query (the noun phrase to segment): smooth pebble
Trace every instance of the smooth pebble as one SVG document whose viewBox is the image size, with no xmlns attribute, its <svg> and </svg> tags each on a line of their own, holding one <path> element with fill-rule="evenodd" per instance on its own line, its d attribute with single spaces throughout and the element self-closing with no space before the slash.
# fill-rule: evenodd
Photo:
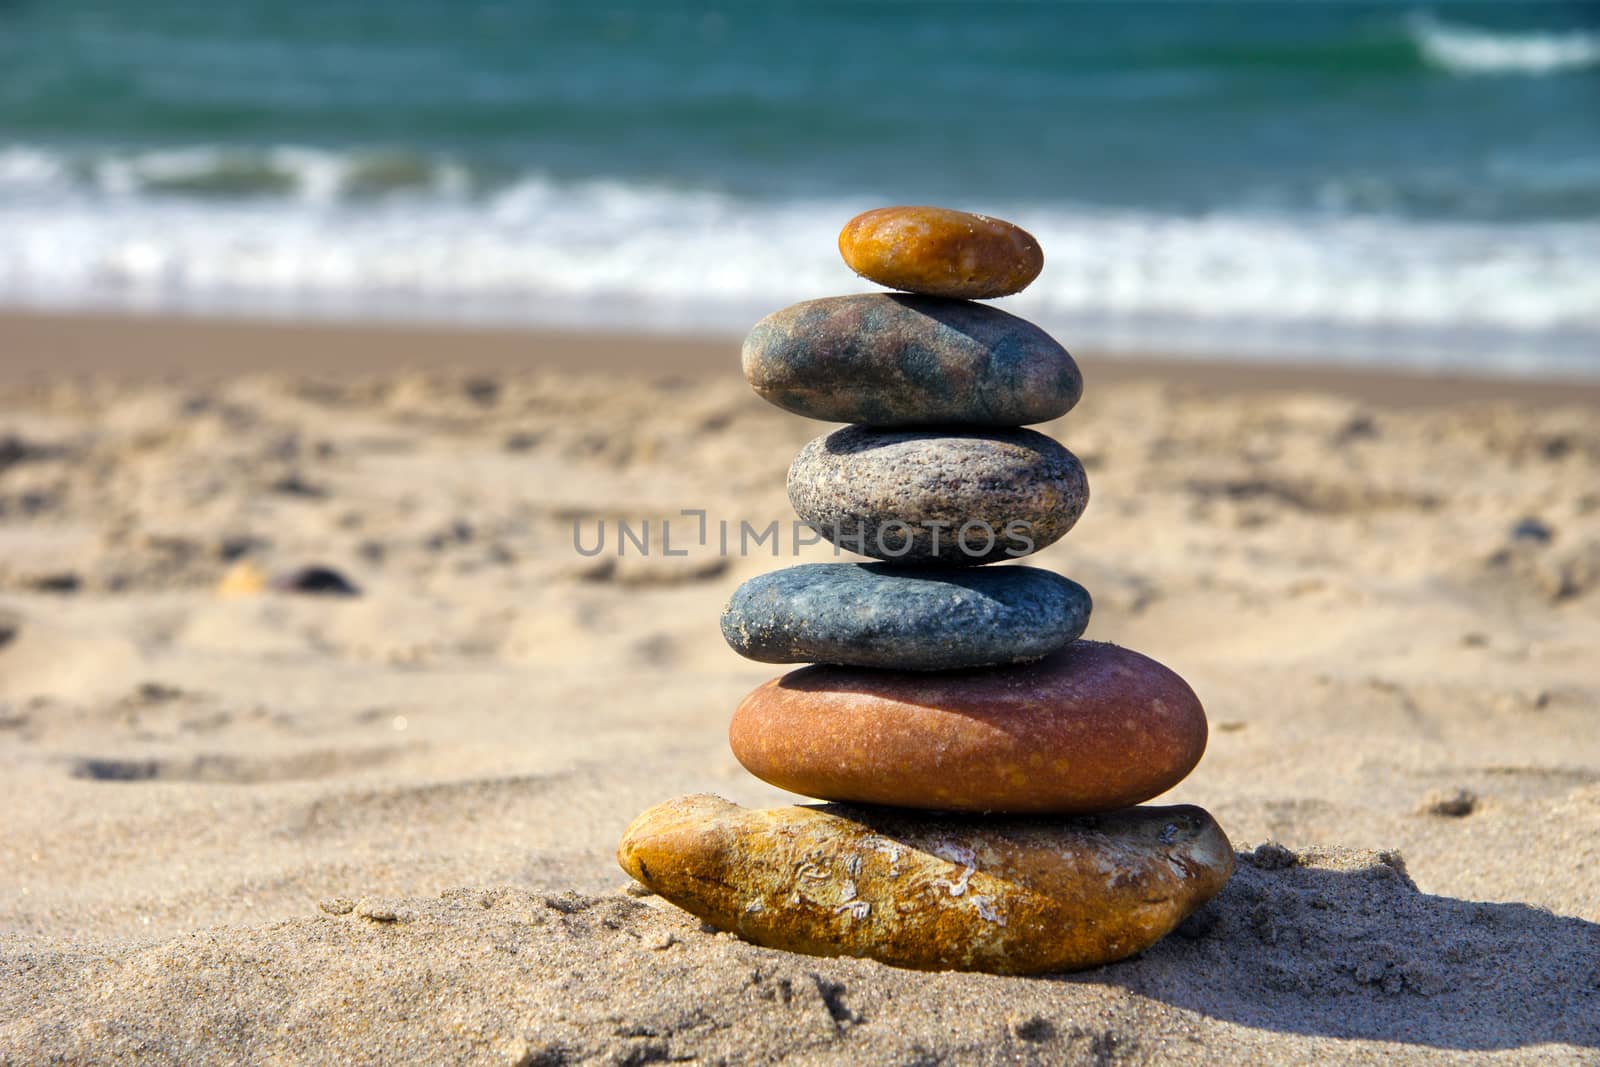
<svg viewBox="0 0 1600 1067">
<path fill-rule="evenodd" d="M 905 568 L 886 564 L 822 563 L 796 566 L 754 577 L 738 588 L 722 615 L 722 631 L 731 648 L 748 658 L 771 663 L 825 663 L 913 670 L 937 670 L 1021 662 L 1041 658 L 1080 636 L 1088 622 L 1092 602 L 1084 587 L 1052 572 L 1018 565 L 956 570 L 945 568 Z"/>
<path fill-rule="evenodd" d="M 1038 326 L 988 306 L 940 298 L 880 293 L 819 299 L 796 304 L 766 317 L 751 330 L 742 348 L 742 368 L 753 389 L 766 400 L 793 413 L 822 420 L 889 427 L 938 425 L 1017 426 L 1053 420 L 1071 409 L 1082 393 L 1082 375 L 1069 353 Z"/>
<path fill-rule="evenodd" d="M 788 477 L 788 495 L 796 513 L 824 539 L 849 551 L 891 562 L 964 566 L 1018 558 L 1050 545 L 1071 529 L 1088 503 L 1088 484 L 1081 464 L 1068 450 L 1047 436 L 1025 429 L 997 431 L 882 431 L 852 425 L 808 442 L 793 462 Z"/>
<path fill-rule="evenodd" d="M 838 243 L 842 258 L 855 273 L 888 287 L 915 293 L 966 299 L 984 299 L 1014 294 L 1026 288 L 1041 272 L 1045 259 L 1038 243 L 1028 232 L 1010 222 L 982 215 L 931 206 L 898 206 L 870 210 L 851 219 L 841 231 Z"/>
<path fill-rule="evenodd" d="M 1078 640 L 1043 660 L 1019 665 L 933 673 L 816 665 L 791 672 L 754 689 L 736 709 L 728 732 L 733 753 L 750 772 L 781 789 L 826 800 L 947 811 L 1061 815 L 1105 811 L 1143 802 L 1176 785 L 1198 764 L 1207 743 L 1207 721 L 1201 702 L 1182 678 L 1153 659 L 1109 643 Z"/>
</svg>

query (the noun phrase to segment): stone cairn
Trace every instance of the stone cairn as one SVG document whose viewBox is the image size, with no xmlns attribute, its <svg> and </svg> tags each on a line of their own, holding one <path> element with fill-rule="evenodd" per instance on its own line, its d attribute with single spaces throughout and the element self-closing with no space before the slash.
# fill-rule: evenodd
<svg viewBox="0 0 1600 1067">
<path fill-rule="evenodd" d="M 736 591 L 721 620 L 728 643 L 743 656 L 763 662 L 813 664 L 770 681 L 747 696 L 733 716 L 729 742 L 743 766 L 770 784 L 832 804 L 749 810 L 707 794 L 680 798 L 646 811 L 627 830 L 617 853 L 624 870 L 650 890 L 715 926 L 758 944 L 816 955 L 857 955 L 904 967 L 1026 974 L 1092 967 L 1145 950 L 1224 885 L 1234 869 L 1231 844 L 1209 814 L 1195 806 L 1136 806 L 1179 783 L 1200 760 L 1208 733 L 1203 708 L 1183 679 L 1149 658 L 1114 645 L 1079 639 L 1090 617 L 1090 595 L 1078 584 L 1041 568 L 977 566 L 1030 554 L 1065 535 L 1089 498 L 1082 464 L 1056 441 L 1022 426 L 1060 417 L 1079 400 L 1082 376 L 1069 354 L 1037 326 L 975 301 L 1020 292 L 1043 268 L 1043 255 L 1030 234 L 1002 220 L 925 206 L 871 210 L 846 224 L 838 245 L 856 273 L 898 291 L 810 300 L 768 316 L 743 346 L 743 371 L 761 397 L 800 416 L 850 424 L 805 445 L 789 472 L 788 494 L 800 518 L 831 543 L 883 562 L 803 564 L 754 578 Z"/>
</svg>

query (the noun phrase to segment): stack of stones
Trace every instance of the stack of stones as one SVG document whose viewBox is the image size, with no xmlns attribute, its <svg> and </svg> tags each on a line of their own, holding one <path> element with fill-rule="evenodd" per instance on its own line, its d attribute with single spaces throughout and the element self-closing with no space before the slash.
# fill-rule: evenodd
<svg viewBox="0 0 1600 1067">
<path fill-rule="evenodd" d="M 643 813 L 627 830 L 618 853 L 623 867 L 645 886 L 717 927 L 763 945 L 820 955 L 857 955 L 912 968 L 1034 973 L 1095 966 L 1145 950 L 1225 884 L 1234 858 L 1223 832 L 1201 808 L 1136 806 L 1179 783 L 1199 761 L 1207 739 L 1204 709 L 1181 677 L 1151 659 L 1111 644 L 1080 640 L 1092 607 L 1083 587 L 1045 569 L 982 565 L 1024 556 L 1057 541 L 1075 524 L 1089 497 L 1082 464 L 1056 441 L 1022 426 L 1061 417 L 1080 398 L 1081 374 L 1069 354 L 1037 326 L 975 301 L 1019 292 L 1039 274 L 1044 258 L 1030 234 L 1001 220 L 931 207 L 868 211 L 847 224 L 838 242 L 846 263 L 860 275 L 899 291 L 811 300 L 768 316 L 744 344 L 743 371 L 762 398 L 805 417 L 852 424 L 808 443 L 789 470 L 789 498 L 802 520 L 835 545 L 883 562 L 805 564 L 760 576 L 739 587 L 723 616 L 724 636 L 741 655 L 767 663 L 814 663 L 756 688 L 735 711 L 729 738 L 739 762 L 768 783 L 833 804 L 749 811 L 712 796 L 681 797 Z"/>
</svg>

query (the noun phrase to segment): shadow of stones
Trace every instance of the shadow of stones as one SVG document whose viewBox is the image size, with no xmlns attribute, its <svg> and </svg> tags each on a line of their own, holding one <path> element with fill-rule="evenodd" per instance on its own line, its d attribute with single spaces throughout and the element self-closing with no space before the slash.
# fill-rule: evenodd
<svg viewBox="0 0 1600 1067">
<path fill-rule="evenodd" d="M 953 298 L 901 292 L 890 292 L 882 295 L 911 313 L 921 315 L 938 323 L 943 328 L 968 339 L 983 348 L 1006 353 L 1013 347 L 1022 352 L 1022 344 L 1037 337 L 1050 344 L 1056 343 L 1047 332 L 1029 320 L 1019 317 L 989 303 Z"/>
<path fill-rule="evenodd" d="M 950 426 L 877 428 L 864 424 L 843 427 L 825 435 L 822 447 L 824 454 L 831 456 L 854 456 L 873 453 L 896 445 L 953 439 L 985 441 L 1048 453 L 1060 444 L 1040 432 L 1024 427 Z"/>
<path fill-rule="evenodd" d="M 1238 871 L 1225 890 L 1137 961 L 1046 981 L 1108 984 L 1214 1019 L 1271 1031 L 1349 1039 L 1378 1040 L 1458 1050 L 1495 1050 L 1553 1043 L 1600 1049 L 1600 925 L 1524 904 L 1475 902 L 1419 892 L 1396 853 L 1318 849 L 1297 856 L 1280 846 L 1268 845 L 1238 856 Z"/>
</svg>

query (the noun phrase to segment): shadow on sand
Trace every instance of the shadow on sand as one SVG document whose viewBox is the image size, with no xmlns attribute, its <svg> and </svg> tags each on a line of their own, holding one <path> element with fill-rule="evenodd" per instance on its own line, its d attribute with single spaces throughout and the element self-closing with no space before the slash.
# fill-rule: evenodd
<svg viewBox="0 0 1600 1067">
<path fill-rule="evenodd" d="M 1338 1038 L 1379 1040 L 1459 1050 L 1508 1049 L 1550 1043 L 1600 1049 L 1600 925 L 1521 904 L 1472 902 L 1419 892 L 1396 854 L 1320 850 L 1299 856 L 1270 844 L 1239 856 L 1238 873 L 1221 894 L 1138 961 L 1052 981 L 1108 984 L 1222 1021 L 1268 1030 Z"/>
</svg>

